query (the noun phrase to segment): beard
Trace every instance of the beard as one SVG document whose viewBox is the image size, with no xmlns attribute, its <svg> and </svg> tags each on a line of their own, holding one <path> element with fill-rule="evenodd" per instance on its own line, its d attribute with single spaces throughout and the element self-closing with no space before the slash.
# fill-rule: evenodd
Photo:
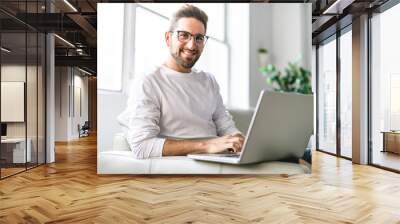
<svg viewBox="0 0 400 224">
<path fill-rule="evenodd" d="M 175 59 L 176 63 L 181 66 L 188 69 L 192 68 L 199 58 L 200 56 L 200 54 L 198 50 L 191 51 L 194 52 L 194 53 L 191 58 L 189 58 L 182 56 L 184 49 L 180 48 L 178 48 L 178 51 L 174 52 L 171 45 L 171 47 L 170 52 L 171 56 Z M 187 51 L 189 51 L 188 49 Z"/>
</svg>

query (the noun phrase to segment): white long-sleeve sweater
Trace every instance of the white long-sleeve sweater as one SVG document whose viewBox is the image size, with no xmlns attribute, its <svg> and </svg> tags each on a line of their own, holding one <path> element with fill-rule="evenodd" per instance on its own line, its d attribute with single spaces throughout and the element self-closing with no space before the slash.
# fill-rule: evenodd
<svg viewBox="0 0 400 224">
<path fill-rule="evenodd" d="M 137 158 L 161 157 L 164 143 L 166 138 L 183 139 L 203 138 L 220 136 L 233 133 L 238 131 L 236 128 L 231 116 L 227 111 L 223 104 L 222 98 L 219 92 L 219 87 L 214 77 L 210 74 L 203 72 L 193 71 L 190 73 L 181 73 L 164 66 L 160 66 L 155 71 L 135 82 L 133 94 L 129 98 L 127 107 L 123 113 L 119 116 L 118 120 L 123 127 L 125 136 L 132 150 Z"/>
</svg>

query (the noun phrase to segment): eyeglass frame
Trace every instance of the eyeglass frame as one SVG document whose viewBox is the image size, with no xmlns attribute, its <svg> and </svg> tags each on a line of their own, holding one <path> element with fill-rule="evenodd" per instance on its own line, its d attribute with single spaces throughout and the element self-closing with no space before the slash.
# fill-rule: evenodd
<svg viewBox="0 0 400 224">
<path fill-rule="evenodd" d="M 190 42 L 194 37 L 194 43 L 198 44 L 196 45 L 200 45 L 204 46 L 209 38 L 209 36 L 201 34 L 198 34 L 194 35 L 191 33 L 187 31 L 179 30 L 175 30 L 177 31 L 169 31 L 171 34 L 176 33 L 177 33 L 177 37 L 178 41 L 179 41 L 183 43 L 186 43 Z M 182 32 L 190 35 L 190 37 L 187 41 L 183 41 L 179 39 L 179 33 Z M 195 37 L 199 37 L 197 36 L 203 36 L 204 40 L 203 43 L 198 43 L 195 38 Z"/>
</svg>

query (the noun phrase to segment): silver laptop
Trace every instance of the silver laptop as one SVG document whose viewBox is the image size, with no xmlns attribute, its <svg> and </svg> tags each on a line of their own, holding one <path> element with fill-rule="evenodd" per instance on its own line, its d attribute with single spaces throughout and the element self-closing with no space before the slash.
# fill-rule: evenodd
<svg viewBox="0 0 400 224">
<path fill-rule="evenodd" d="M 241 153 L 207 154 L 189 154 L 188 157 L 197 160 L 236 164 L 247 164 L 268 161 L 274 161 L 289 158 L 302 158 L 310 138 L 313 133 L 313 96 L 294 93 L 287 93 L 273 92 L 264 90 L 260 93 L 255 112 L 252 118 Z"/>
</svg>

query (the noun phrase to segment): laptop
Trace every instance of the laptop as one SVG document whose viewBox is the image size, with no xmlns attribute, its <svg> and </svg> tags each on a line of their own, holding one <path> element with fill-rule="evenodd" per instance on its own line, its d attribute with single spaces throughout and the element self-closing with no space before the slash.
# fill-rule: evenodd
<svg viewBox="0 0 400 224">
<path fill-rule="evenodd" d="M 234 164 L 248 164 L 269 161 L 275 161 L 290 158 L 301 158 L 305 151 L 310 138 L 313 133 L 313 95 L 306 95 L 295 93 L 286 93 L 263 90 L 260 94 L 246 137 L 241 153 L 205 154 L 190 154 L 186 156 L 196 160 Z"/>
</svg>

